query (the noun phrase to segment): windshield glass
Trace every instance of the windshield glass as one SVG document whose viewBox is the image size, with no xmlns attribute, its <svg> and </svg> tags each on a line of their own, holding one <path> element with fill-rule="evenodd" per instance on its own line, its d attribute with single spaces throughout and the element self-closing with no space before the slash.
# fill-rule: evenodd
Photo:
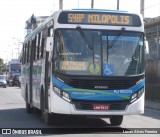
<svg viewBox="0 0 160 137">
<path fill-rule="evenodd" d="M 11 72 L 16 73 L 20 73 L 21 69 L 21 64 L 11 64 Z"/>
<path fill-rule="evenodd" d="M 53 61 L 53 65 L 54 72 L 65 74 L 74 75 L 87 75 L 91 76 L 95 75 L 100 76 L 127 76 L 140 74 L 144 72 L 144 50 L 143 37 L 143 33 L 136 32 L 118 31 L 96 30 L 84 30 L 80 28 L 82 30 L 72 29 L 56 29 L 55 33 Z"/>
<path fill-rule="evenodd" d="M 0 76 L 0 80 L 5 80 L 5 76 Z"/>
</svg>

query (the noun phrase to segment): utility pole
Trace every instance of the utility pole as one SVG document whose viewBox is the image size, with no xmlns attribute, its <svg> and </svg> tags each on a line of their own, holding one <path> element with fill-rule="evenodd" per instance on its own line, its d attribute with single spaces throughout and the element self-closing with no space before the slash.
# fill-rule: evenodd
<svg viewBox="0 0 160 137">
<path fill-rule="evenodd" d="M 117 0 L 117 10 L 119 10 L 119 0 Z"/>
<path fill-rule="evenodd" d="M 78 1 L 78 10 L 79 8 L 79 0 Z"/>
<path fill-rule="evenodd" d="M 63 0 L 59 0 L 59 10 L 62 10 L 63 8 Z"/>
<path fill-rule="evenodd" d="M 142 15 L 144 19 L 144 0 L 141 0 L 140 3 L 140 12 Z"/>
<path fill-rule="evenodd" d="M 93 10 L 94 6 L 94 0 L 91 0 L 91 7 Z"/>
</svg>

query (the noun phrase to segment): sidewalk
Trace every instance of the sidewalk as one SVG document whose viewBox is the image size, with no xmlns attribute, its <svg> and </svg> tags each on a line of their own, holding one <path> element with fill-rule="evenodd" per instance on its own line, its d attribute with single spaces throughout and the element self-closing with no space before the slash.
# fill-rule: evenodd
<svg viewBox="0 0 160 137">
<path fill-rule="evenodd" d="M 160 102 L 154 102 L 149 100 L 145 100 L 145 108 L 154 109 L 159 110 L 160 112 Z"/>
</svg>

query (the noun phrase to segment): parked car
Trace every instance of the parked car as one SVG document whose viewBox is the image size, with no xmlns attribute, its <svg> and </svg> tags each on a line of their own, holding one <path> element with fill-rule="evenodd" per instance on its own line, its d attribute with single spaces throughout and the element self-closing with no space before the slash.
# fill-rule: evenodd
<svg viewBox="0 0 160 137">
<path fill-rule="evenodd" d="M 6 77 L 4 75 L 0 75 L 0 86 L 4 88 L 8 87 L 7 86 L 7 84 Z"/>
<path fill-rule="evenodd" d="M 12 87 L 16 85 L 16 86 L 20 86 L 19 76 L 18 75 L 14 75 L 10 80 L 9 78 L 9 86 L 13 86 Z"/>
</svg>

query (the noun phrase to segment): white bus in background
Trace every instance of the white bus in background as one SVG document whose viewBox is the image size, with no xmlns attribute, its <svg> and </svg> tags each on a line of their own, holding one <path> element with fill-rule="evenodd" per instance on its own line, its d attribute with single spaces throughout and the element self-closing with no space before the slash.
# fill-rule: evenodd
<svg viewBox="0 0 160 137">
<path fill-rule="evenodd" d="M 6 75 L 8 84 L 10 85 L 12 79 L 15 75 L 19 77 L 21 74 L 21 64 L 19 60 L 17 59 L 12 59 L 12 60 L 8 62 L 7 67 Z"/>
<path fill-rule="evenodd" d="M 70 10 L 57 11 L 47 19 L 36 29 L 29 35 L 25 38 L 23 47 L 22 62 L 21 86 L 22 96 L 26 102 L 26 111 L 31 113 L 34 107 L 40 109 L 45 122 L 48 124 L 57 120 L 54 116 L 63 116 L 59 114 L 83 116 L 108 117 L 112 125 L 119 125 L 122 123 L 124 115 L 141 114 L 144 112 L 144 94 L 145 90 L 144 59 L 145 55 L 144 40 L 144 27 L 141 15 L 137 14 L 120 11 L 100 10 L 93 9 L 89 10 L 80 9 Z"/>
</svg>

